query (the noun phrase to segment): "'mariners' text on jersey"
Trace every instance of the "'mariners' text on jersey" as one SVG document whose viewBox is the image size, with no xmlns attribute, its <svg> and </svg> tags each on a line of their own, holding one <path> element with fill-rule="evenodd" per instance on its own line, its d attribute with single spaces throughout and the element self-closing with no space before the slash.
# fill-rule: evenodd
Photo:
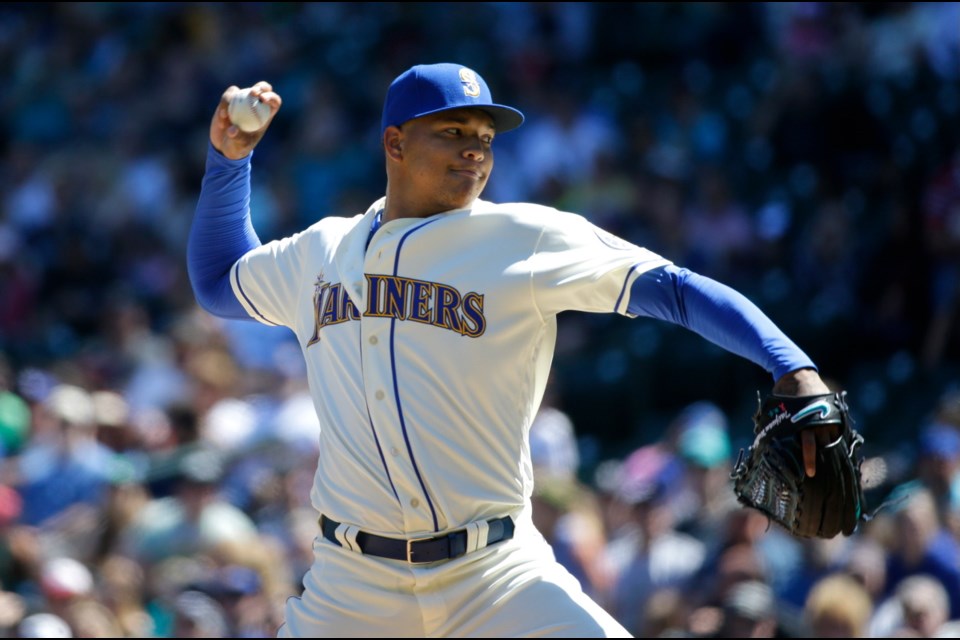
<svg viewBox="0 0 960 640">
<path fill-rule="evenodd" d="M 483 306 L 484 295 L 474 292 L 462 293 L 455 288 L 445 284 L 387 275 L 366 274 L 367 292 L 364 317 L 392 318 L 397 320 L 417 322 L 447 329 L 469 337 L 478 337 L 484 333 L 486 326 Z M 321 329 L 327 326 L 361 318 L 360 313 L 341 284 L 320 281 L 316 285 L 313 298 L 314 318 L 314 332 L 307 346 L 319 342 Z"/>
</svg>

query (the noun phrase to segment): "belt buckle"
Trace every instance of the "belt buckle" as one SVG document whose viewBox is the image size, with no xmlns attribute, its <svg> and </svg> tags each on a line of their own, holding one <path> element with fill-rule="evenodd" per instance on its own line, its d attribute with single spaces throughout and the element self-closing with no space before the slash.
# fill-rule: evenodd
<svg viewBox="0 0 960 640">
<path fill-rule="evenodd" d="M 432 561 L 429 560 L 423 561 L 415 560 L 413 556 L 413 543 L 419 542 L 430 539 L 423 539 L 414 538 L 406 540 L 406 558 L 408 563 L 413 564 L 426 564 Z"/>
</svg>

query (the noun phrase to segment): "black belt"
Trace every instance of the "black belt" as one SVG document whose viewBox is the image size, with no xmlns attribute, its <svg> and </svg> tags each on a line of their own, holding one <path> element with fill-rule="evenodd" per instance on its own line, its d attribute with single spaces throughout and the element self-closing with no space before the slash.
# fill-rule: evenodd
<svg viewBox="0 0 960 640">
<path fill-rule="evenodd" d="M 455 558 L 465 555 L 467 551 L 467 529 L 460 529 L 450 533 L 432 537 L 411 539 L 402 539 L 385 537 L 360 531 L 356 536 L 356 541 L 362 553 L 387 558 L 406 561 L 415 564 L 427 563 Z M 487 520 L 488 527 L 487 546 L 511 538 L 514 533 L 514 523 L 508 515 L 502 518 Z M 336 530 L 341 524 L 321 515 L 320 522 L 324 538 L 342 547 L 336 536 Z"/>
</svg>

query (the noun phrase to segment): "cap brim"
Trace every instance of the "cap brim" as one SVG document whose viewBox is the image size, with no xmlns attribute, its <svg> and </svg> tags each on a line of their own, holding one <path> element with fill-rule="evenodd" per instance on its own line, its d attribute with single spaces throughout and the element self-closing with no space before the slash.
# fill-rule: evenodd
<svg viewBox="0 0 960 640">
<path fill-rule="evenodd" d="M 514 108 L 498 104 L 479 104 L 477 105 L 460 105 L 445 107 L 420 113 L 410 119 L 418 118 L 438 113 L 459 109 L 478 109 L 489 113 L 493 118 L 497 133 L 502 133 L 517 128 L 524 122 L 525 118 L 522 112 Z"/>
<path fill-rule="evenodd" d="M 513 108 L 502 105 L 492 105 L 485 107 L 480 107 L 493 115 L 496 127 L 498 133 L 502 133 L 519 127 L 524 121 L 524 115 L 519 111 Z"/>
</svg>

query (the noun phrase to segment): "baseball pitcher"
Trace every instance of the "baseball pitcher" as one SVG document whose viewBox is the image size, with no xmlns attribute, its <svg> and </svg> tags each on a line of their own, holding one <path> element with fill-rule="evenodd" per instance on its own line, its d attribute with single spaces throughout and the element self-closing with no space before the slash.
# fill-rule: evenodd
<svg viewBox="0 0 960 640">
<path fill-rule="evenodd" d="M 577 580 L 559 563 L 531 520 L 532 473 L 528 431 L 544 392 L 554 353 L 558 314 L 569 310 L 655 318 L 683 326 L 770 372 L 776 393 L 792 396 L 826 393 L 814 363 L 745 297 L 719 283 L 673 264 L 669 259 L 609 234 L 577 214 L 528 203 L 497 204 L 480 198 L 494 165 L 495 138 L 523 124 L 521 111 L 495 102 L 485 81 L 467 66 L 444 63 L 414 66 L 395 78 L 386 93 L 380 128 L 386 173 L 385 194 L 358 215 L 327 216 L 293 236 L 261 245 L 250 219 L 252 152 L 283 104 L 268 82 L 257 82 L 251 92 L 272 111 L 262 128 L 248 133 L 230 122 L 227 106 L 239 87 L 226 88 L 212 120 L 206 168 L 188 246 L 189 275 L 198 302 L 213 315 L 248 319 L 293 330 L 302 349 L 321 429 L 319 458 L 311 498 L 319 519 L 312 566 L 304 578 L 304 593 L 288 601 L 280 637 L 623 637 L 631 634 L 583 591 Z M 808 430 L 804 461 L 808 475 L 815 474 L 814 431 Z"/>
</svg>

